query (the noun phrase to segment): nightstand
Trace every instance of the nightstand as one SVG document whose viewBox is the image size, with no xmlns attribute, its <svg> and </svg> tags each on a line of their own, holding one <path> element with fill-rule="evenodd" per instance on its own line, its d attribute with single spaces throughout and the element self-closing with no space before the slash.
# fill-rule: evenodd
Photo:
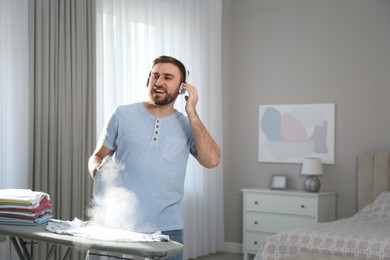
<svg viewBox="0 0 390 260">
<path fill-rule="evenodd" d="M 332 221 L 336 219 L 336 201 L 337 193 L 333 192 L 324 192 L 312 193 L 300 190 L 281 190 L 259 189 L 242 189 L 243 195 L 243 247 L 244 259 L 248 260 L 248 254 L 256 254 L 262 244 L 266 241 L 267 237 L 280 231 L 296 227 L 315 223 Z"/>
</svg>

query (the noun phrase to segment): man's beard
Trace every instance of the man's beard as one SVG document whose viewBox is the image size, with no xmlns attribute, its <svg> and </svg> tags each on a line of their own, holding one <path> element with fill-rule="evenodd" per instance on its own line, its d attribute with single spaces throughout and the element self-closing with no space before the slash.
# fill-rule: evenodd
<svg viewBox="0 0 390 260">
<path fill-rule="evenodd" d="M 167 105 L 175 101 L 175 100 L 179 94 L 172 94 L 166 93 L 165 98 L 158 98 L 158 96 L 153 93 L 153 90 L 151 94 L 150 94 L 152 102 L 153 100 L 154 105 L 158 106 L 162 106 Z"/>
</svg>

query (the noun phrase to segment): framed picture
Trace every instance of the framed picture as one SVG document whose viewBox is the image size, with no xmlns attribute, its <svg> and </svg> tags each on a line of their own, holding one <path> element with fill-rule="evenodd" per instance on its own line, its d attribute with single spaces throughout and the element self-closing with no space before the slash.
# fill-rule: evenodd
<svg viewBox="0 0 390 260">
<path fill-rule="evenodd" d="M 285 175 L 274 175 L 271 177 L 270 184 L 269 188 L 271 189 L 275 189 L 284 190 L 287 188 L 287 176 Z"/>
<path fill-rule="evenodd" d="M 291 105 L 259 105 L 259 131 L 258 158 L 259 162 L 290 163 L 302 163 L 303 159 L 307 157 L 315 157 L 320 158 L 324 164 L 334 164 L 335 136 L 335 104 L 295 104 Z"/>
</svg>

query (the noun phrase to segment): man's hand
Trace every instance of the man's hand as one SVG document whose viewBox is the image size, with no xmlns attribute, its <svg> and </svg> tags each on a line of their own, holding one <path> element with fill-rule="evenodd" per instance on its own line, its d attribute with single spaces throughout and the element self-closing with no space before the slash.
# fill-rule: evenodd
<svg viewBox="0 0 390 260">
<path fill-rule="evenodd" d="M 183 88 L 188 91 L 188 96 L 185 97 L 187 103 L 186 104 L 185 109 L 187 113 L 192 131 L 195 139 L 195 145 L 191 148 L 191 152 L 195 157 L 201 165 L 207 168 L 211 168 L 215 167 L 219 164 L 221 155 L 219 147 L 217 144 L 208 132 L 197 114 L 196 109 L 196 105 L 198 101 L 199 97 L 196 88 L 192 85 L 184 82 Z"/>
<path fill-rule="evenodd" d="M 186 110 L 188 116 L 193 115 L 196 113 L 196 109 L 195 109 L 199 98 L 198 95 L 196 87 L 192 85 L 187 83 L 183 83 L 183 89 L 185 89 L 188 93 L 189 94 L 185 96 L 186 102 L 185 110 Z"/>
</svg>

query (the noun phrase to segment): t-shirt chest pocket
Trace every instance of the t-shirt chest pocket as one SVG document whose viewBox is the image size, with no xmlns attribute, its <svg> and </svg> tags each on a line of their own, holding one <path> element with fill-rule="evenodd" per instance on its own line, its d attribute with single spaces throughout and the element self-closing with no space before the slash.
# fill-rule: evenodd
<svg viewBox="0 0 390 260">
<path fill-rule="evenodd" d="M 186 140 L 172 137 L 167 137 L 166 140 L 163 153 L 163 158 L 169 161 L 174 163 L 178 161 L 184 157 L 188 152 L 187 149 Z"/>
</svg>

